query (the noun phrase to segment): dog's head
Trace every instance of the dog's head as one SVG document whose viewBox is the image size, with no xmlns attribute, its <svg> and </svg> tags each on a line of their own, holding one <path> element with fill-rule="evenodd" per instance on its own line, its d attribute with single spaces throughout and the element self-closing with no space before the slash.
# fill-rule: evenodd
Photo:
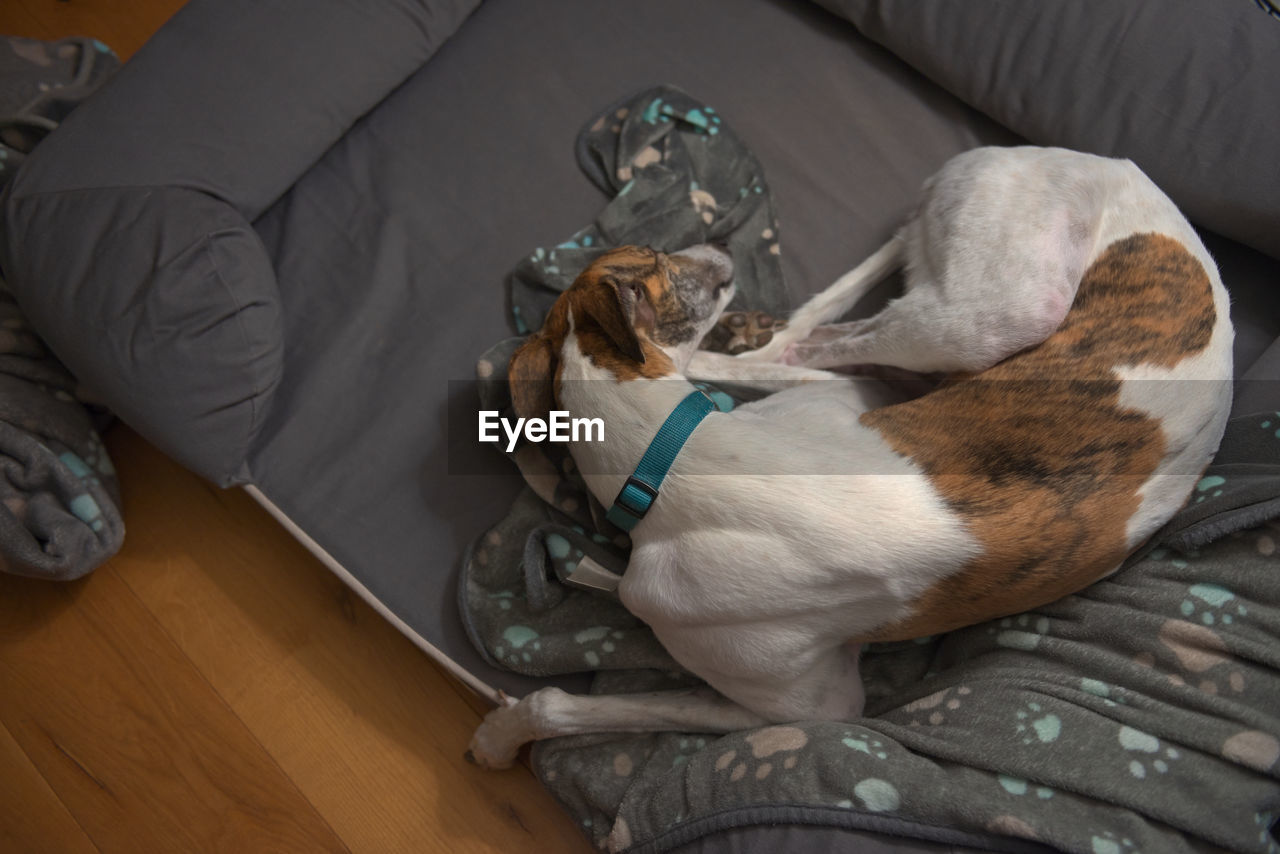
<svg viewBox="0 0 1280 854">
<path fill-rule="evenodd" d="M 682 371 L 733 295 L 733 263 L 726 248 L 705 243 L 670 255 L 645 247 L 627 246 L 605 252 L 594 261 L 555 302 L 539 332 L 529 336 L 513 355 L 508 371 L 515 414 L 522 417 L 542 415 L 555 407 L 557 378 L 565 339 L 573 333 L 583 354 L 597 366 L 608 370 L 619 380 L 662 377 Z"/>
</svg>

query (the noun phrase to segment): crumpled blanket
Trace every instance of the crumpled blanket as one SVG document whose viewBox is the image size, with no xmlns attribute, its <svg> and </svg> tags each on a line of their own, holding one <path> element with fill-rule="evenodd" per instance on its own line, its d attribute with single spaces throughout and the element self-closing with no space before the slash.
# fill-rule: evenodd
<svg viewBox="0 0 1280 854">
<path fill-rule="evenodd" d="M 87 409 L 76 397 L 78 384 L 27 325 L 11 295 L 0 280 L 0 570 L 51 580 L 70 580 L 88 573 L 118 551 L 124 538 L 120 493 L 113 466 Z"/>
<path fill-rule="evenodd" d="M 69 38 L 54 42 L 46 42 L 16 37 L 0 37 L 0 186 L 7 182 L 36 144 L 57 126 L 74 107 L 93 92 L 120 67 L 120 62 L 105 44 L 99 41 L 81 38 Z"/>
<path fill-rule="evenodd" d="M 28 325 L 13 297 L 0 279 L 0 570 L 46 579 L 70 580 L 88 573 L 120 549 L 124 534 L 116 476 L 89 410 L 80 402 L 78 384 Z M 0 189 L 14 173 L 26 154 L 78 104 L 119 67 L 119 62 L 102 43 L 81 38 L 49 43 L 17 38 L 0 38 Z"/>
<path fill-rule="evenodd" d="M 1270 520 L 1280 512 L 1280 404 L 1274 412 L 1233 418 L 1217 462 L 1202 478 L 1188 507 L 1118 574 L 1044 608 L 935 637 L 868 647 L 862 667 L 868 697 L 867 716 L 855 723 L 800 722 L 727 735 L 668 733 L 577 736 L 536 744 L 531 759 L 537 774 L 598 845 L 614 850 L 662 851 L 717 829 L 763 823 L 818 823 L 1012 851 L 1056 849 L 1094 854 L 1202 851 L 1211 846 L 1250 852 L 1276 851 L 1272 830 L 1280 809 L 1280 526 Z M 629 540 L 608 523 L 562 447 L 528 444 L 511 455 L 530 485 L 503 519 L 476 540 L 466 557 L 460 597 L 465 621 L 477 648 L 493 663 L 534 676 L 593 670 L 593 693 L 647 691 L 693 684 L 644 626 L 614 599 L 565 586 L 560 580 L 588 560 L 614 573 L 625 570 Z M 506 409 L 505 364 L 518 339 L 485 353 L 480 392 L 484 409 Z"/>
<path fill-rule="evenodd" d="M 711 107 L 672 87 L 658 87 L 620 102 L 593 119 L 577 138 L 577 161 L 589 178 L 613 199 L 593 221 L 556 247 L 539 247 L 519 263 L 511 277 L 512 314 L 518 333 L 537 330 L 554 300 L 593 259 L 607 249 L 623 245 L 648 245 L 663 251 L 675 251 L 697 243 L 726 240 L 735 260 L 736 305 L 743 305 L 775 315 L 787 308 L 781 273 L 778 225 L 762 166 Z"/>
</svg>

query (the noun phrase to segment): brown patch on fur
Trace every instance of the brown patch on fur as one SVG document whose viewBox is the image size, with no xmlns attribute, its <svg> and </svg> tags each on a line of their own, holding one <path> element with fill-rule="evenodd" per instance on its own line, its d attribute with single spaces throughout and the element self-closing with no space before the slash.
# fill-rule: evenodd
<svg viewBox="0 0 1280 854">
<path fill-rule="evenodd" d="M 1146 364 L 1169 367 L 1208 346 L 1216 320 L 1210 281 L 1202 266 L 1179 242 L 1158 234 L 1138 234 L 1111 244 L 1085 273 L 1072 308 L 1057 331 L 1039 346 L 1018 354 L 976 376 L 960 379 L 916 400 L 866 413 L 860 422 L 879 431 L 896 451 L 918 463 L 949 506 L 965 520 L 983 553 L 960 572 L 935 584 L 914 603 L 914 616 L 881 629 L 862 640 L 898 640 L 945 631 L 1041 605 L 1078 590 L 1117 567 L 1127 555 L 1126 524 L 1140 506 L 1139 490 L 1163 459 L 1165 444 L 1159 421 L 1120 406 L 1120 385 L 1113 368 Z"/>
<path fill-rule="evenodd" d="M 599 256 L 554 303 L 539 331 L 529 336 L 513 354 L 509 366 L 509 381 L 514 410 L 519 417 L 541 417 L 555 407 L 559 389 L 559 356 L 565 338 L 569 333 L 569 318 L 572 311 L 573 331 L 592 364 L 610 371 L 619 381 L 668 376 L 676 371 L 671 359 L 651 340 L 656 319 L 654 307 L 666 292 L 665 278 L 656 252 L 638 247 L 622 247 Z"/>
<path fill-rule="evenodd" d="M 646 249 L 628 246 L 606 253 L 590 265 L 575 281 L 558 303 L 572 308 L 575 328 L 582 349 L 595 366 L 611 371 L 619 380 L 663 377 L 675 372 L 674 364 L 651 340 L 655 320 L 653 308 L 668 290 L 656 253 Z M 620 343 L 629 336 L 635 350 Z M 635 287 L 644 293 L 637 300 Z"/>
</svg>

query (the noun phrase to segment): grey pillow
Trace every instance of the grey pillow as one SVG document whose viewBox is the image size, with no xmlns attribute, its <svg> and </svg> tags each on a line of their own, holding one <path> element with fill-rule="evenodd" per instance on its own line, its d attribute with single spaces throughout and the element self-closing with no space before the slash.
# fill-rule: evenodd
<svg viewBox="0 0 1280 854">
<path fill-rule="evenodd" d="M 254 229 L 229 204 L 192 190 L 173 187 L 100 187 L 11 197 L 6 209 L 4 270 L 12 271 L 13 291 L 33 327 L 87 389 L 181 463 L 225 486 L 245 480 L 244 460 L 283 370 L 280 301 L 271 263 Z"/>
<path fill-rule="evenodd" d="M 1280 130 L 1276 85 L 1280 78 L 1280 23 L 1251 0 L 1129 0 L 1077 0 L 1067 3 L 1025 3 L 1008 0 L 818 0 L 941 85 L 1035 144 L 1060 146 L 1134 160 L 1196 223 L 1280 258 L 1280 173 L 1275 160 Z"/>
<path fill-rule="evenodd" d="M 283 370 L 280 299 L 272 264 L 251 223 L 288 190 L 346 131 L 432 56 L 476 7 L 480 0 L 279 0 L 192 0 L 101 91 L 82 105 L 34 151 L 5 193 L 0 260 L 12 291 L 32 325 L 79 380 L 138 430 L 185 465 L 224 486 L 247 480 L 247 451 L 269 410 Z"/>
</svg>

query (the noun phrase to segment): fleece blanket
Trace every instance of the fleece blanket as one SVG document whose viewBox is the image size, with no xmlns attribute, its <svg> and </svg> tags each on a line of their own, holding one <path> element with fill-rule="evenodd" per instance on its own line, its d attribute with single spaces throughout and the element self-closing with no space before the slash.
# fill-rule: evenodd
<svg viewBox="0 0 1280 854">
<path fill-rule="evenodd" d="M 736 304 L 773 314 L 786 309 L 779 254 L 778 224 L 762 167 L 713 108 L 672 87 L 659 87 L 624 100 L 595 116 L 577 137 L 577 161 L 589 178 L 612 199 L 595 220 L 555 247 L 540 247 L 520 262 L 511 277 L 512 312 L 517 332 L 536 331 L 554 300 L 594 258 L 609 248 L 633 243 L 671 252 L 702 242 L 726 240 L 735 259 Z"/>
<path fill-rule="evenodd" d="M 72 109 L 94 91 L 120 67 L 120 62 L 107 46 L 100 41 L 71 37 L 52 43 L 16 37 L 0 37 L 0 185 L 4 184 L 16 171 L 32 148 L 59 124 Z"/>
<path fill-rule="evenodd" d="M 12 295 L 0 279 L 0 570 L 46 579 L 69 580 L 85 575 L 120 549 L 124 535 L 119 492 L 114 471 L 90 413 L 81 402 L 79 385 L 30 327 Z M 0 190 L 9 181 L 28 152 L 76 106 L 119 67 L 119 62 L 104 44 L 81 38 L 48 43 L 14 37 L 0 39 Z"/>
<path fill-rule="evenodd" d="M 1044 608 L 940 636 L 869 647 L 862 666 L 869 699 L 865 718 L 853 723 L 799 722 L 724 736 L 688 733 L 567 737 L 540 743 L 532 753 L 535 772 L 599 846 L 612 850 L 661 851 L 720 828 L 763 823 L 818 823 L 1012 851 L 1055 849 L 1096 854 L 1202 851 L 1211 848 L 1256 852 L 1277 850 L 1272 832 L 1280 807 L 1280 530 L 1280 404 L 1271 411 L 1234 416 L 1216 464 L 1202 478 L 1188 507 L 1141 553 L 1111 578 Z M 595 671 L 594 693 L 619 693 L 685 686 L 697 681 L 673 662 L 645 626 L 609 597 L 566 586 L 560 580 L 583 567 L 618 573 L 625 570 L 629 539 L 606 521 L 563 448 L 527 445 L 512 455 L 530 485 L 503 519 L 475 542 L 466 558 L 460 600 L 472 639 L 490 662 L 533 675 Z M 517 341 L 507 341 L 485 353 L 480 390 L 484 409 L 507 407 L 504 366 Z M 679 117 L 634 107 L 683 133 Z M 723 409 L 733 400 L 713 389 Z"/>
</svg>

